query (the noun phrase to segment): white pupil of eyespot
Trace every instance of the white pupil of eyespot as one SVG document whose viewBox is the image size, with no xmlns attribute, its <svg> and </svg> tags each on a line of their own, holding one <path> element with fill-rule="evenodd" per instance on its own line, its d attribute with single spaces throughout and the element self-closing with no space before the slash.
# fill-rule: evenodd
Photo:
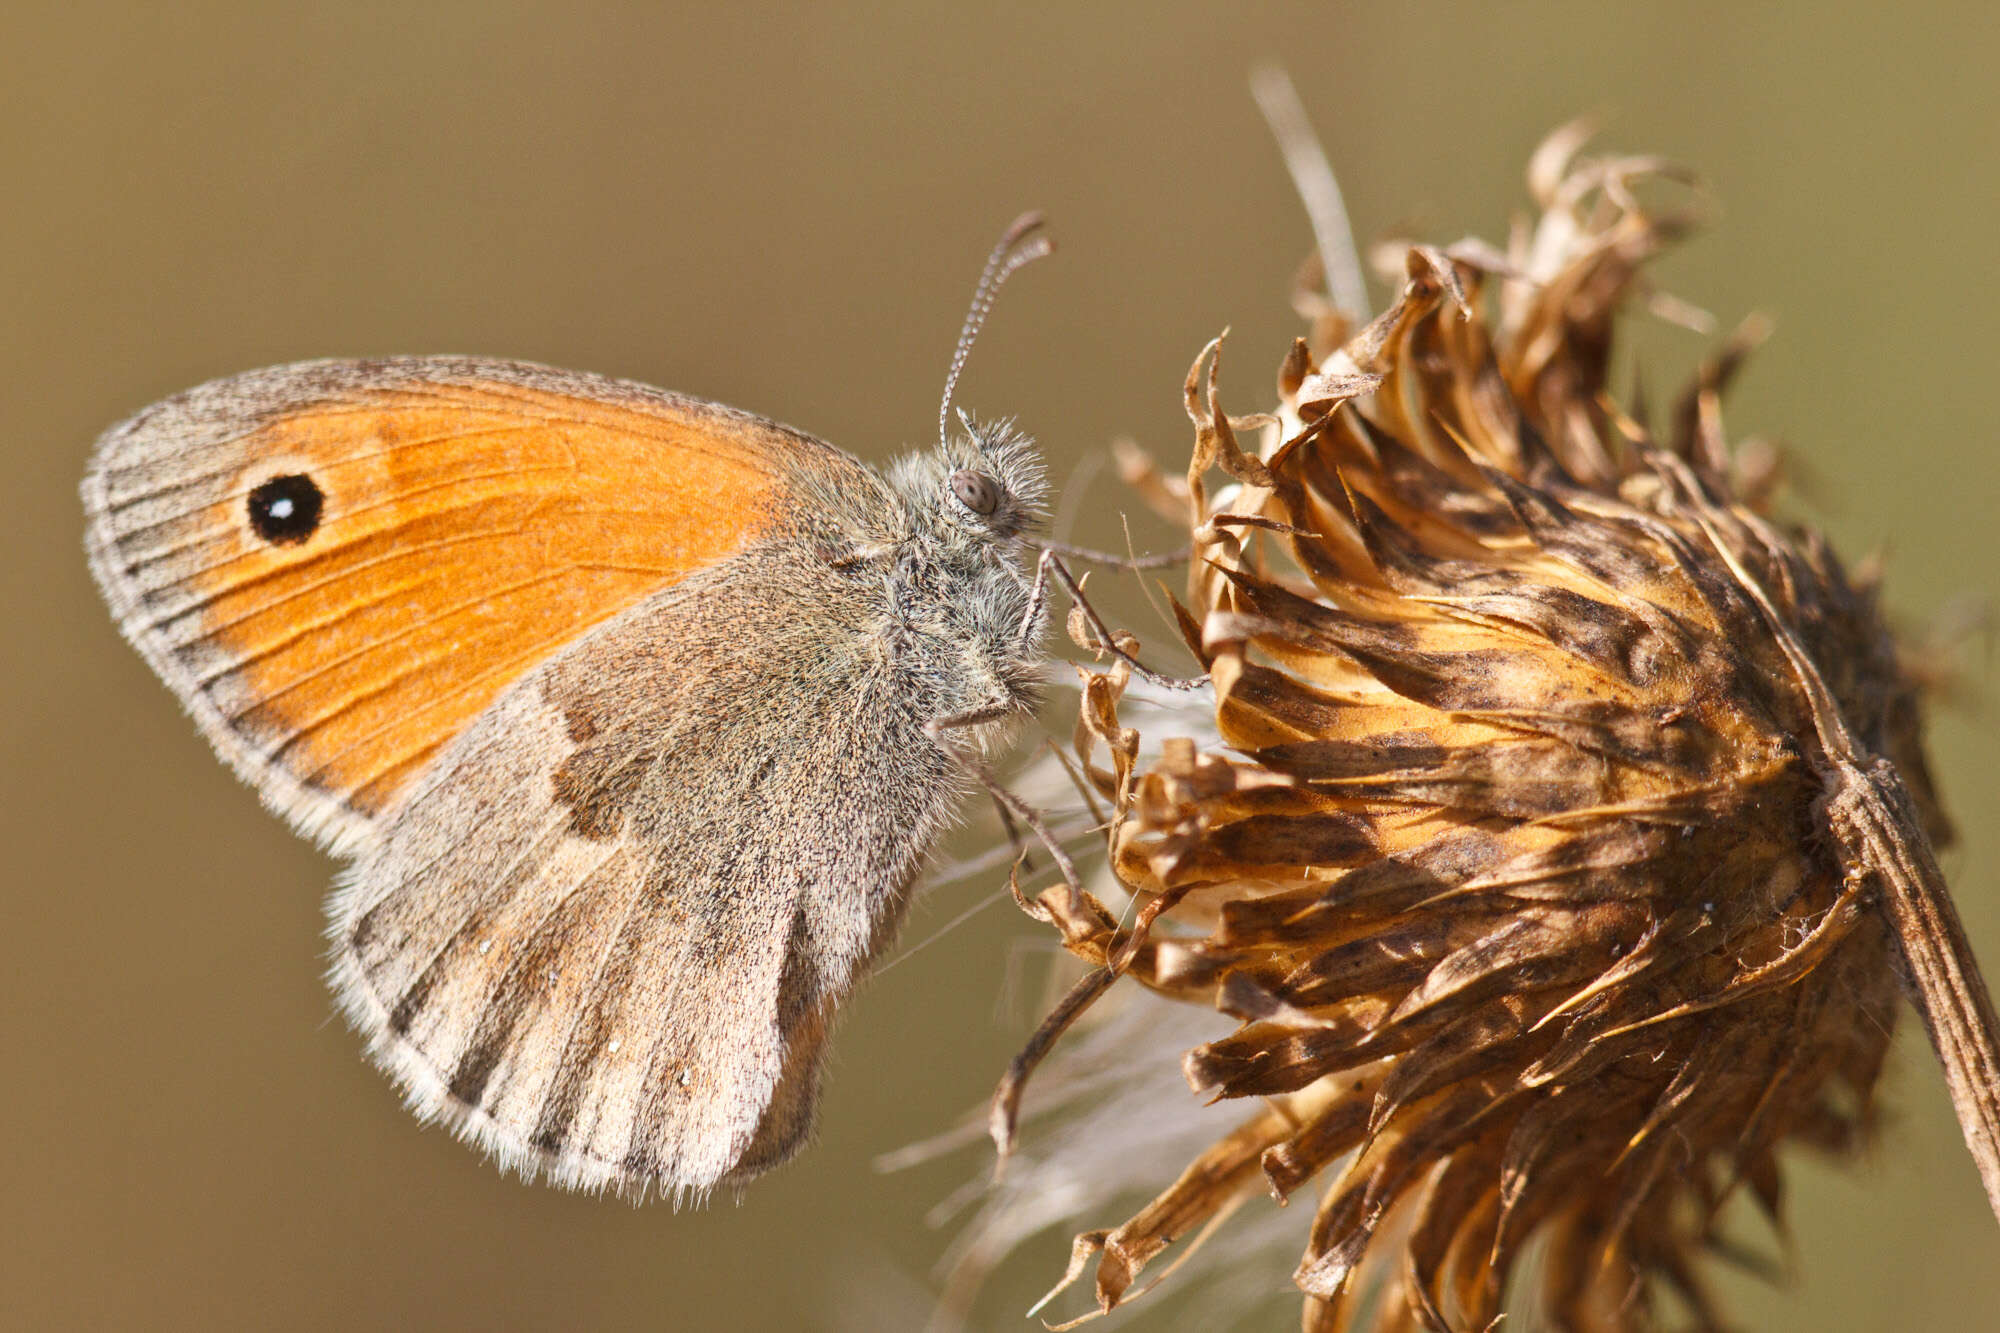
<svg viewBox="0 0 2000 1333">
<path fill-rule="evenodd" d="M 281 520 L 290 518 L 294 511 L 294 502 L 288 498 L 279 498 L 271 503 L 269 509 L 269 516 L 274 519 Z"/>
</svg>

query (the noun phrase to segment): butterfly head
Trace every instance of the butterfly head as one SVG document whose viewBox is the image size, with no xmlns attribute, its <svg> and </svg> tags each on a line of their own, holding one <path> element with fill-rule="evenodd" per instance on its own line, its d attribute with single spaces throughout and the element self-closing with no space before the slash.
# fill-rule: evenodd
<svg viewBox="0 0 2000 1333">
<path fill-rule="evenodd" d="M 945 439 L 936 449 L 904 458 L 891 470 L 890 483 L 909 513 L 912 536 L 941 547 L 958 546 L 1011 548 L 1043 522 L 1047 485 L 1044 468 L 1031 438 L 1017 429 L 1011 420 L 985 424 L 961 414 L 964 430 Z"/>
<path fill-rule="evenodd" d="M 1033 591 L 1034 549 L 1027 538 L 1042 524 L 1047 482 L 1031 440 L 1009 424 L 965 421 L 965 429 L 935 448 L 900 459 L 886 475 L 897 513 L 896 531 L 886 546 L 890 632 L 895 654 L 922 686 L 911 691 L 926 718 L 960 715 L 1001 707 L 1009 711 L 1027 709 L 1040 679 L 1044 617 Z"/>
</svg>

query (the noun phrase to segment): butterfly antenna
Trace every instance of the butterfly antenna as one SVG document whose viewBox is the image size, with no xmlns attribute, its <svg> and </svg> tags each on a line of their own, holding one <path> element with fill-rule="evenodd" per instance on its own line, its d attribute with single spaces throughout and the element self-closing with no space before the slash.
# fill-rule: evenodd
<svg viewBox="0 0 2000 1333">
<path fill-rule="evenodd" d="M 954 390 L 965 364 L 1002 285 L 1017 270 L 1054 252 L 1054 242 L 1045 235 L 1035 235 L 1046 221 L 1041 213 L 1031 211 L 1020 216 L 1011 223 L 989 255 L 959 334 L 945 384 L 939 412 L 939 436 L 941 445 L 947 441 L 948 423 Z"/>
</svg>

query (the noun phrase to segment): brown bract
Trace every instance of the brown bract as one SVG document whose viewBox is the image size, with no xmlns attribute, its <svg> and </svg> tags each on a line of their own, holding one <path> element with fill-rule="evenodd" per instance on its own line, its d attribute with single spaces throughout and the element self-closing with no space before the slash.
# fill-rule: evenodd
<svg viewBox="0 0 2000 1333">
<path fill-rule="evenodd" d="M 1328 319 L 1284 361 L 1277 418 L 1231 420 L 1217 402 L 1213 343 L 1186 384 L 1197 440 L 1186 483 L 1145 477 L 1149 494 L 1182 502 L 1195 545 L 1181 630 L 1212 676 L 1222 753 L 1120 726 L 1123 666 L 1088 683 L 1078 747 L 1115 811 L 1112 870 L 1138 904 L 1130 924 L 1059 890 L 1033 904 L 1097 968 L 1084 1001 L 1114 976 L 1233 1015 L 1239 1029 L 1182 1057 L 1195 1090 L 1246 1103 L 1246 1119 L 1123 1226 L 1078 1237 L 1071 1280 L 1094 1262 L 1099 1309 L 1116 1307 L 1164 1246 L 1259 1192 L 1319 1200 L 1297 1275 L 1308 1329 L 1383 1328 L 1485 1329 L 1501 1312 L 1524 1254 L 1548 1325 L 1581 1331 L 1644 1328 L 1665 1313 L 1663 1285 L 1699 1325 L 1720 1324 L 1696 1263 L 1736 1191 L 1780 1216 L 1784 1144 L 1846 1153 L 1866 1134 L 1900 993 L 1897 936 L 1880 908 L 1883 838 L 1914 859 L 1947 836 L 1919 747 L 1916 691 L 1874 606 L 1815 533 L 1774 523 L 1724 437 L 1716 402 L 1749 337 L 1728 343 L 1660 429 L 1607 391 L 1614 318 L 1643 289 L 1639 268 L 1682 223 L 1644 207 L 1632 187 L 1662 168 L 1650 159 L 1579 161 L 1561 136 L 1530 172 L 1544 216 L 1509 248 L 1410 249 L 1401 299 L 1342 345 Z"/>
</svg>

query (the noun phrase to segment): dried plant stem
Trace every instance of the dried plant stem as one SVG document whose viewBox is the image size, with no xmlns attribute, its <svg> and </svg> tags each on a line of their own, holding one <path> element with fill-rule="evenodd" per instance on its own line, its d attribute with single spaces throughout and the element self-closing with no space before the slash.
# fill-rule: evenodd
<svg viewBox="0 0 2000 1333">
<path fill-rule="evenodd" d="M 1761 584 L 1716 529 L 1727 518 L 1708 501 L 1699 483 L 1679 460 L 1661 459 L 1661 464 L 1681 485 L 1714 549 L 1765 619 L 1811 705 L 1827 782 L 1826 815 L 1842 836 L 1836 839 L 1846 875 L 1877 882 L 1910 994 L 1939 1057 L 1963 1135 L 1979 1171 L 1995 1218 L 2000 1221 L 2000 1022 L 1908 789 L 1896 767 L 1882 758 L 1866 758 L 1809 654 L 1775 607 Z M 1749 514 L 1739 520 L 1771 551 L 1777 544 L 1766 523 Z"/>
<path fill-rule="evenodd" d="M 1314 232 L 1333 307 L 1364 322 L 1370 312 L 1365 276 L 1338 181 L 1310 123 L 1294 84 L 1282 66 L 1266 65 L 1253 72 L 1250 87 L 1281 151 Z"/>
<path fill-rule="evenodd" d="M 1902 778 L 1892 765 L 1878 759 L 1868 772 L 1843 764 L 1840 784 L 1829 801 L 1828 814 L 1849 832 L 1842 844 L 1860 853 L 1850 871 L 1867 874 L 1880 886 L 1882 906 L 1890 922 L 1911 995 L 1939 1058 L 1965 1141 L 1976 1163 L 1996 1218 L 2000 1220 L 2000 1020 Z"/>
</svg>

